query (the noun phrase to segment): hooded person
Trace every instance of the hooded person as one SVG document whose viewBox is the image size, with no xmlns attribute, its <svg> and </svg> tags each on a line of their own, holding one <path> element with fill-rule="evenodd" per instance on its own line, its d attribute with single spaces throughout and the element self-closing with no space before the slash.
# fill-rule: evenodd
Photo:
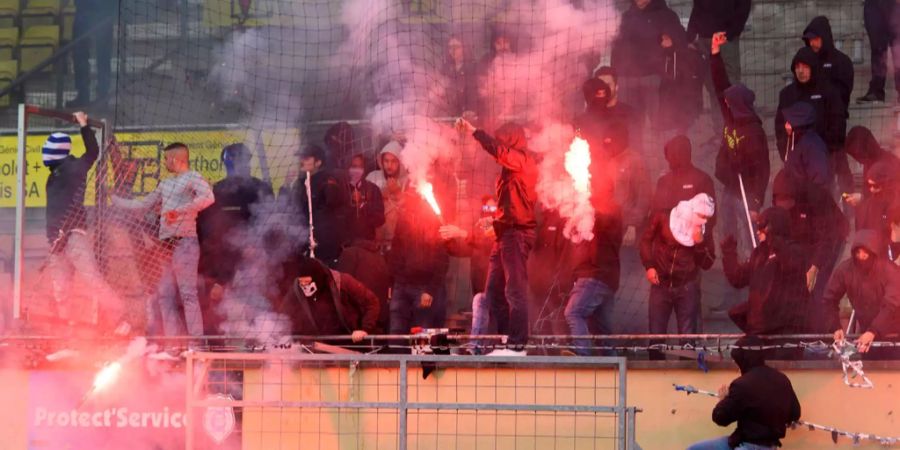
<svg viewBox="0 0 900 450">
<path fill-rule="evenodd" d="M 709 195 L 702 193 L 680 203 L 668 213 L 658 211 L 652 215 L 649 227 L 643 233 L 640 245 L 640 257 L 646 272 L 647 279 L 651 283 L 649 303 L 649 331 L 653 334 L 667 334 L 669 319 L 674 309 L 678 333 L 698 333 L 700 329 L 700 270 L 710 270 L 715 260 L 715 249 L 711 230 L 705 225 L 715 213 L 715 203 Z"/>
<path fill-rule="evenodd" d="M 810 47 L 802 47 L 792 59 L 791 69 L 794 75 L 794 81 L 780 91 L 775 121 L 775 130 L 777 147 L 782 160 L 785 160 L 789 145 L 789 137 L 784 127 L 785 121 L 784 110 L 800 102 L 808 103 L 814 109 L 812 126 L 825 143 L 831 169 L 837 173 L 839 185 L 845 192 L 852 188 L 852 178 L 843 149 L 846 132 L 847 109 L 843 102 L 840 93 L 823 74 L 819 57 Z"/>
<path fill-rule="evenodd" d="M 689 47 L 684 31 L 680 27 L 661 32 L 659 36 L 659 44 L 663 51 L 663 58 L 662 74 L 659 90 L 659 119 L 657 125 L 661 130 L 674 130 L 679 133 L 686 133 L 699 116 L 703 106 L 702 90 L 703 80 L 706 76 L 706 65 L 701 54 L 694 47 Z"/>
<path fill-rule="evenodd" d="M 99 308 L 103 325 L 116 326 L 125 312 L 120 298 L 107 283 L 96 261 L 93 241 L 90 236 L 84 200 L 88 174 L 99 156 L 100 149 L 94 133 L 88 124 L 88 116 L 81 111 L 72 116 L 77 121 L 85 148 L 84 154 L 78 157 L 71 154 L 72 141 L 69 135 L 60 132 L 52 133 L 42 147 L 42 164 L 49 169 L 45 190 L 47 198 L 45 231 L 50 247 L 48 266 L 50 271 L 53 296 L 58 318 L 72 322 L 75 311 L 83 309 L 72 304 L 73 275 L 86 288 L 90 290 L 89 296 Z M 128 333 L 127 327 L 117 331 Z"/>
<path fill-rule="evenodd" d="M 847 296 L 855 313 L 857 328 L 864 331 L 857 341 L 857 348 L 862 354 L 871 350 L 871 343 L 876 339 L 884 339 L 887 335 L 900 332 L 900 268 L 883 257 L 886 245 L 875 230 L 858 230 L 854 237 L 850 258 L 840 264 L 829 281 L 823 299 L 827 307 L 826 321 L 827 329 L 834 333 L 834 340 L 843 340 L 845 336 L 839 317 L 840 303 L 843 297 Z"/>
<path fill-rule="evenodd" d="M 667 142 L 664 148 L 665 157 L 670 169 L 657 182 L 652 204 L 652 211 L 669 211 L 682 201 L 690 199 L 701 193 L 705 193 L 715 200 L 716 195 L 715 188 L 712 178 L 693 164 L 692 159 L 692 148 L 690 140 L 685 135 L 678 135 Z M 715 220 L 714 216 L 710 221 L 710 226 L 714 226 Z"/>
<path fill-rule="evenodd" d="M 380 306 L 377 297 L 361 283 L 348 274 L 329 269 L 324 263 L 316 259 L 303 257 L 291 258 L 282 265 L 283 277 L 279 284 L 280 297 L 275 301 L 275 311 L 290 319 L 290 331 L 292 335 L 316 336 L 333 335 L 351 335 L 354 342 L 359 342 L 368 335 L 376 332 Z"/>
<path fill-rule="evenodd" d="M 895 179 L 900 173 L 900 158 L 880 146 L 870 129 L 863 126 L 854 126 L 848 133 L 846 143 L 846 152 L 863 166 L 863 179 L 867 180 L 869 177 L 868 173 L 876 163 L 880 163 L 884 164 L 889 168 L 888 172 L 895 174 Z M 863 198 L 871 194 L 867 189 L 863 189 L 862 194 L 851 194 L 852 199 L 845 198 L 851 205 L 856 206 Z"/>
<path fill-rule="evenodd" d="M 722 385 L 718 391 L 719 400 L 712 412 L 712 419 L 718 426 L 726 427 L 737 421 L 736 430 L 729 436 L 702 442 L 690 446 L 687 450 L 697 450 L 727 448 L 739 449 L 743 448 L 770 449 L 781 447 L 780 439 L 785 438 L 788 425 L 799 420 L 801 416 L 801 406 L 789 378 L 779 371 L 766 365 L 765 350 L 758 348 L 768 344 L 756 336 L 747 336 L 738 340 L 730 355 L 740 369 L 741 376 L 731 382 L 729 386 Z"/>
<path fill-rule="evenodd" d="M 849 104 L 854 84 L 854 70 L 852 61 L 848 56 L 836 48 L 830 23 L 827 17 L 823 16 L 814 17 L 802 33 L 802 39 L 807 47 L 813 50 L 819 57 L 822 70 L 822 76 L 828 80 L 840 93 L 845 109 Z"/>
<path fill-rule="evenodd" d="M 732 308 L 728 313 L 735 324 L 745 333 L 752 335 L 789 334 L 800 333 L 805 329 L 806 313 L 810 296 L 805 277 L 807 267 L 804 263 L 805 246 L 791 240 L 791 217 L 787 210 L 775 206 L 766 210 L 758 216 L 756 232 L 759 244 L 751 253 L 749 260 L 740 262 L 737 251 L 737 243 L 733 236 L 727 237 L 722 244 L 723 269 L 730 284 L 736 288 L 750 287 L 747 301 Z"/>
<path fill-rule="evenodd" d="M 890 216 L 890 209 L 896 202 L 898 198 L 898 177 L 900 173 L 894 171 L 887 161 L 879 161 L 872 166 L 863 180 L 869 194 L 859 204 L 855 211 L 855 230 L 862 230 L 867 229 L 876 231 L 882 241 L 886 245 L 890 242 L 892 230 Z M 878 252 L 892 260 L 897 255 L 889 254 L 894 252 Z"/>
<path fill-rule="evenodd" d="M 347 170 L 348 176 L 348 189 L 350 209 L 346 226 L 345 238 L 347 243 L 363 240 L 375 242 L 376 230 L 385 223 L 384 204 L 382 193 L 378 186 L 364 178 L 366 168 L 365 157 L 361 153 L 352 157 Z"/>
<path fill-rule="evenodd" d="M 392 140 L 385 145 L 379 153 L 376 159 L 378 170 L 372 171 L 366 176 L 366 180 L 377 186 L 381 191 L 384 204 L 384 224 L 376 230 L 376 241 L 383 252 L 387 252 L 390 248 L 401 209 L 403 205 L 404 194 L 408 186 L 408 178 L 407 171 L 400 159 L 400 154 L 402 150 L 402 146 L 399 142 Z"/>
<path fill-rule="evenodd" d="M 529 334 L 527 260 L 535 242 L 536 215 L 535 210 L 538 171 L 537 164 L 529 149 L 525 130 L 521 125 L 511 122 L 504 124 L 496 130 L 495 137 L 475 127 L 463 119 L 459 119 L 456 126 L 463 132 L 470 133 L 481 146 L 502 168 L 497 181 L 496 196 L 498 200 L 498 212 L 493 222 L 496 238 L 490 257 L 485 295 L 492 308 L 491 314 L 497 322 L 498 332 L 509 336 L 508 347 L 491 353 L 497 356 L 524 356 Z"/>
</svg>

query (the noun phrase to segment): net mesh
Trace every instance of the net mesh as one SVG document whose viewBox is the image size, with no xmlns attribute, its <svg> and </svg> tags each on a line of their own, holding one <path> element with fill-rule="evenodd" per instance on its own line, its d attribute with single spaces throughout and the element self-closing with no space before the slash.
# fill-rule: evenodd
<svg viewBox="0 0 900 450">
<path fill-rule="evenodd" d="M 226 177 L 221 148 L 242 142 L 252 156 L 252 173 L 273 191 L 211 242 L 231 252 L 217 252 L 203 242 L 198 294 L 206 333 L 250 337 L 264 342 L 285 331 L 284 318 L 272 312 L 281 279 L 280 261 L 308 246 L 309 228 L 296 199 L 305 195 L 297 151 L 313 143 L 325 148 L 328 167 L 346 169 L 355 153 L 365 154 L 368 171 L 377 169 L 376 154 L 393 139 L 403 144 L 400 157 L 413 183 L 437 178 L 445 191 L 440 198 L 447 219 L 465 230 L 474 228 L 484 194 L 492 194 L 499 168 L 474 140 L 452 128 L 454 118 L 464 116 L 489 132 L 508 120 L 524 124 L 543 169 L 555 168 L 541 199 L 559 209 L 572 199 L 573 187 L 562 167 L 573 134 L 572 123 L 585 109 L 580 85 L 598 67 L 609 63 L 611 47 L 626 3 L 609 0 L 302 1 L 268 0 L 122 1 L 117 15 L 114 96 L 95 113 L 109 120 L 115 137 L 85 181 L 87 208 L 68 215 L 67 221 L 81 223 L 86 217 L 86 256 L 34 257 L 35 269 L 27 271 L 25 306 L 30 314 L 54 316 L 62 278 L 80 321 L 103 322 L 105 308 L 121 312 L 106 320 L 116 323 L 122 315 L 139 331 L 145 328 L 161 284 L 159 279 L 172 260 L 172 249 L 160 242 L 160 223 L 166 220 L 157 209 L 127 210 L 116 205 L 109 197 L 146 198 L 167 177 L 164 146 L 179 141 L 190 147 L 190 166 L 213 187 Z M 743 82 L 753 89 L 767 129 L 800 31 L 819 8 L 831 12 L 838 45 L 856 61 L 864 61 L 861 12 L 837 2 L 821 1 L 799 4 L 771 2 L 756 6 L 742 41 Z M 622 283 L 613 308 L 613 332 L 646 332 L 648 285 L 633 245 L 622 251 Z M 533 266 L 531 313 L 536 332 L 567 332 L 562 314 L 568 289 L 560 263 Z M 450 313 L 471 308 L 472 283 L 468 258 L 453 259 L 448 280 Z M 651 184 L 666 168 L 661 149 L 667 134 L 647 128 L 641 157 Z M 704 304 L 720 311 L 734 302 L 718 268 L 704 278 Z M 851 111 L 851 123 L 867 123 L 883 138 L 891 120 L 886 112 L 870 108 Z M 716 140 L 708 110 L 699 116 L 689 134 L 696 144 Z M 694 148 L 697 165 L 711 174 L 717 142 Z M 35 117 L 29 129 L 59 129 L 62 123 Z M 686 24 L 691 2 L 672 1 L 670 5 Z M 29 159 L 37 158 L 43 135 L 30 136 Z M 78 261 L 95 261 L 97 277 L 86 276 Z M 69 124 L 76 155 L 84 146 Z M 217 280 L 209 266 L 222 266 L 227 275 Z M 319 240 L 329 234 L 324 225 L 317 229 Z M 60 263 L 66 276 L 52 275 Z M 460 51 L 462 56 L 456 65 L 450 55 Z M 173 280 L 179 295 L 184 286 Z"/>
</svg>

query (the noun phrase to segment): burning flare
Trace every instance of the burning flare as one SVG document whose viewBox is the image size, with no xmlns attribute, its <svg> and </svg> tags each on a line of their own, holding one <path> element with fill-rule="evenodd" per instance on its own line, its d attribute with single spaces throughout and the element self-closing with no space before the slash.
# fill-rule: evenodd
<svg viewBox="0 0 900 450">
<path fill-rule="evenodd" d="M 92 387 L 92 392 L 96 393 L 102 391 L 116 381 L 122 369 L 122 365 L 119 361 L 114 361 L 103 367 L 97 374 L 94 379 Z"/>
<path fill-rule="evenodd" d="M 591 176 L 590 171 L 591 157 L 589 143 L 577 135 L 571 143 L 568 151 L 565 155 L 565 161 L 564 166 L 566 171 L 572 179 L 572 185 L 575 191 L 573 210 L 564 216 L 572 218 L 566 224 L 563 231 L 565 236 L 573 242 L 589 241 L 593 239 L 594 211 L 591 202 Z"/>
<path fill-rule="evenodd" d="M 431 207 L 437 216 L 442 218 L 442 213 L 440 208 L 437 202 L 433 192 L 433 185 L 427 182 L 423 182 L 419 184 L 419 185 L 417 190 L 420 194 L 426 201 Z"/>
</svg>

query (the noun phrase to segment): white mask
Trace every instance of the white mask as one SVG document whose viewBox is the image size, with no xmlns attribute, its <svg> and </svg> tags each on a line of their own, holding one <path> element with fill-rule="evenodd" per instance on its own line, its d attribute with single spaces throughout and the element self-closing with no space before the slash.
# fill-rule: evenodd
<svg viewBox="0 0 900 450">
<path fill-rule="evenodd" d="M 303 285 L 305 284 L 300 284 L 300 288 L 304 295 L 304 296 L 308 297 L 312 297 L 317 291 L 317 287 L 315 282 L 310 282 L 309 284 Z"/>
</svg>

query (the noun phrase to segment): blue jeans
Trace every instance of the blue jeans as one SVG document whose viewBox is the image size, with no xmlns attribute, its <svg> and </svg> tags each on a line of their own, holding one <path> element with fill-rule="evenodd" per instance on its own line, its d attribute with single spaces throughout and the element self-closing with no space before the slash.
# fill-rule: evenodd
<svg viewBox="0 0 900 450">
<path fill-rule="evenodd" d="M 607 318 L 605 313 L 611 308 L 615 292 L 601 281 L 593 278 L 578 278 L 575 283 L 571 292 L 564 314 L 572 335 L 587 335 L 591 333 L 588 320 L 593 322 L 599 334 L 610 334 L 610 329 L 605 322 Z M 581 356 L 591 356 L 590 340 L 586 339 L 574 339 L 575 353 Z"/>
<path fill-rule="evenodd" d="M 649 307 L 649 333 L 654 334 L 666 334 L 670 317 L 674 311 L 677 323 L 677 334 L 694 334 L 700 332 L 700 304 L 701 294 L 699 280 L 693 280 L 679 287 L 667 287 L 664 282 L 659 285 L 652 285 L 650 290 Z"/>
<path fill-rule="evenodd" d="M 529 331 L 528 306 L 527 294 L 528 286 L 526 262 L 535 240 L 535 230 L 508 229 L 503 231 L 494 244 L 490 255 L 485 294 L 487 301 L 491 306 L 491 314 L 496 319 L 498 334 L 508 335 L 508 344 L 513 347 L 522 347 L 527 344 Z"/>
<path fill-rule="evenodd" d="M 434 328 L 440 328 L 444 326 L 446 311 L 446 297 L 443 285 L 435 288 L 423 285 L 401 283 L 397 282 L 393 287 L 389 306 L 390 312 L 390 333 L 403 335 L 410 334 L 411 328 L 415 327 Z M 427 308 L 420 308 L 421 295 L 426 292 L 433 297 L 431 306 Z"/>
<path fill-rule="evenodd" d="M 728 436 L 723 437 L 717 438 L 699 442 L 690 446 L 687 450 L 732 450 L 728 443 Z M 773 450 L 777 447 L 759 445 L 750 443 L 742 443 L 733 450 Z"/>
<path fill-rule="evenodd" d="M 163 334 L 167 336 L 176 336 L 182 334 L 185 327 L 188 334 L 192 336 L 203 336 L 203 323 L 201 310 L 198 294 L 198 264 L 200 251 L 198 241 L 196 237 L 180 239 L 173 247 L 171 258 L 163 264 L 156 299 L 162 321 Z M 159 330 L 153 322 L 156 316 L 155 312 L 151 309 L 148 313 L 148 328 L 152 330 Z M 179 306 L 179 297 L 181 301 Z"/>
</svg>

